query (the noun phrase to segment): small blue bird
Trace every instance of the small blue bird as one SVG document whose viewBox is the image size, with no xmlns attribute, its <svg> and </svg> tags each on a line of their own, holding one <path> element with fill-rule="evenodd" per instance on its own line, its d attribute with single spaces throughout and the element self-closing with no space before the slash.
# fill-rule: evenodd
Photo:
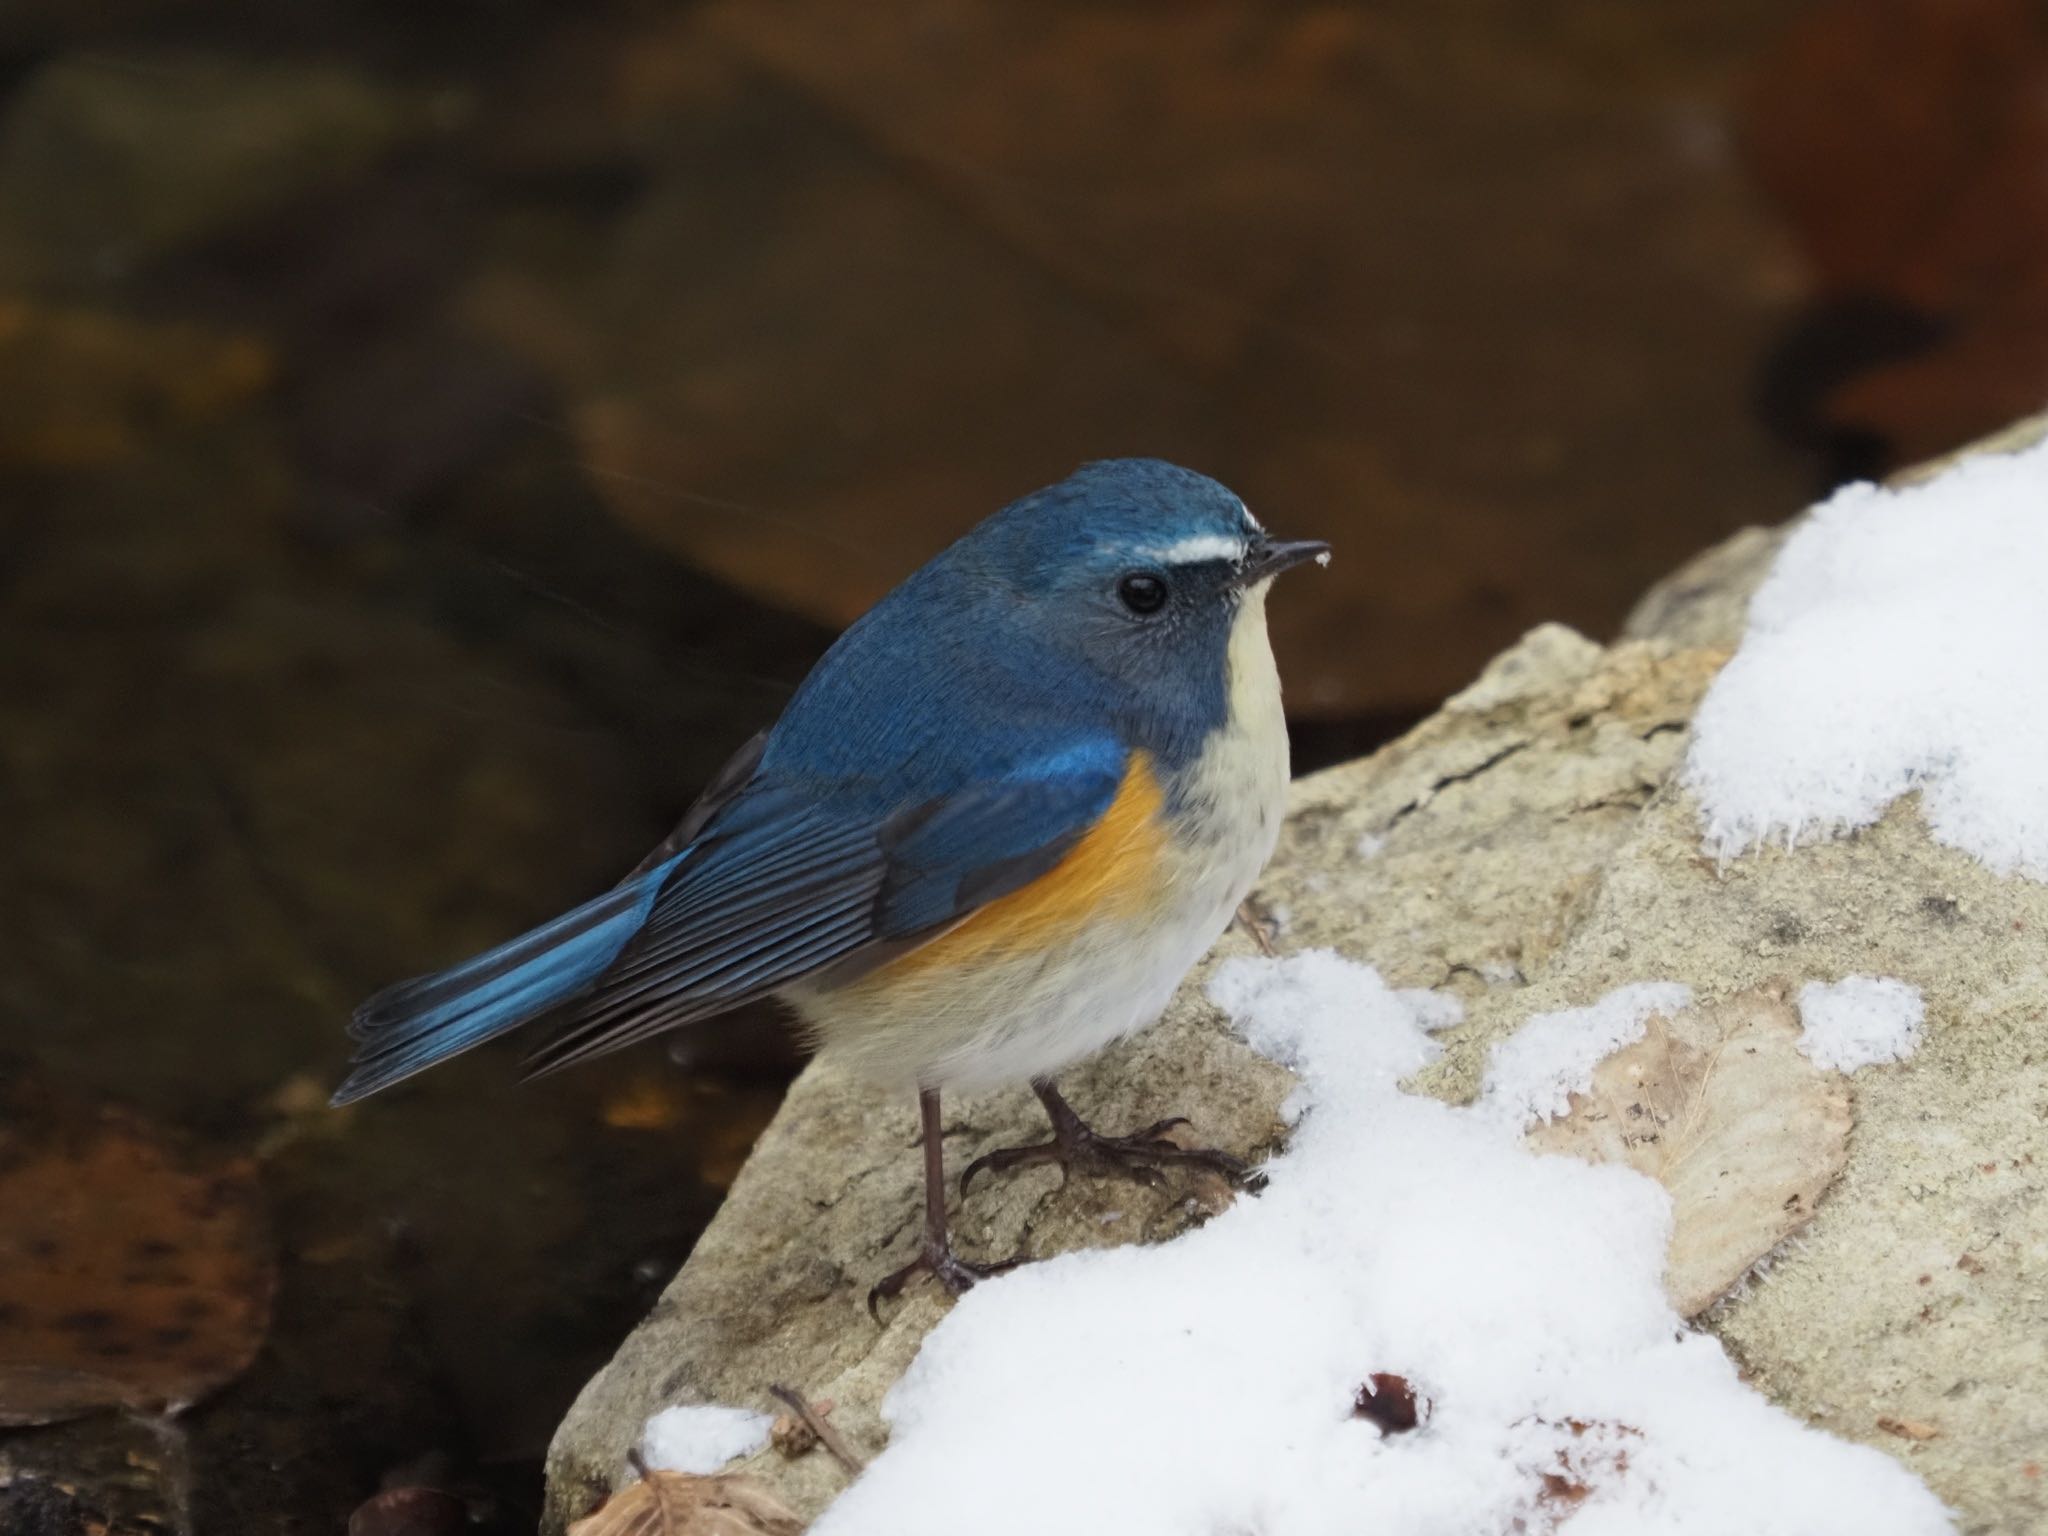
<svg viewBox="0 0 2048 1536">
<path fill-rule="evenodd" d="M 1236 495 L 1204 476 L 1155 459 L 1099 462 L 994 514 L 910 577 L 839 637 L 775 723 L 730 760 L 669 837 L 616 888 L 515 940 L 440 973 L 397 984 L 364 1002 L 350 1026 L 360 1048 L 333 1102 L 344 1105 L 546 1014 L 560 1026 L 528 1064 L 545 1073 L 770 995 L 794 1006 L 811 1043 L 878 1081 L 920 1094 L 927 1210 L 919 1254 L 873 1289 L 870 1308 L 924 1271 L 957 1293 L 997 1268 L 955 1256 L 947 1235 L 939 1093 L 1030 1081 L 1052 1120 L 1053 1140 L 984 1156 L 964 1176 L 1048 1161 L 1156 1179 L 1159 1165 L 1197 1162 L 1241 1176 L 1236 1158 L 1175 1144 L 1168 1120 L 1126 1137 L 1093 1132 L 1056 1091 L 1054 1073 L 1159 1015 L 1182 977 L 1226 927 L 1276 845 L 1288 778 L 1288 742 L 1264 612 L 1270 579 L 1328 546 L 1270 538 Z"/>
</svg>

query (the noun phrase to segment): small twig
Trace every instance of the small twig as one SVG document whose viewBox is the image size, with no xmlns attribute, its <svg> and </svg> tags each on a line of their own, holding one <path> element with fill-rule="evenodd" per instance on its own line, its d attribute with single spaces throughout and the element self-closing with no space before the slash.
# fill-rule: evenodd
<svg viewBox="0 0 2048 1536">
<path fill-rule="evenodd" d="M 857 1475 L 864 1469 L 865 1461 L 852 1451 L 838 1431 L 810 1403 L 799 1391 L 778 1383 L 769 1385 L 769 1393 L 781 1402 L 816 1436 L 818 1440 L 849 1474 Z"/>
</svg>

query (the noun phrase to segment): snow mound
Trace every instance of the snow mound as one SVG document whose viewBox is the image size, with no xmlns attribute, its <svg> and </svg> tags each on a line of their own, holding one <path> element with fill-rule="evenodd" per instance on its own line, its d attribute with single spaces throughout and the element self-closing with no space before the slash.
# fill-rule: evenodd
<svg viewBox="0 0 2048 1536">
<path fill-rule="evenodd" d="M 649 1469 L 703 1475 L 714 1474 L 734 1459 L 755 1453 L 767 1445 L 772 1421 L 769 1415 L 740 1408 L 714 1405 L 687 1405 L 664 1409 L 647 1420 L 640 1446 L 641 1458 Z"/>
<path fill-rule="evenodd" d="M 1291 1146 L 1269 1166 L 1269 1189 L 1169 1244 L 1063 1255 L 976 1288 L 938 1325 L 887 1400 L 891 1445 L 813 1526 L 814 1536 L 1038 1536 L 1049 1530 L 1115 1531 L 1121 1536 L 1350 1536 L 1358 1531 L 1683 1536 L 1930 1536 L 1953 1528 L 1936 1498 L 1892 1458 L 1808 1428 L 1746 1387 L 1714 1338 L 1685 1329 L 1661 1292 L 1670 1207 L 1661 1186 L 1626 1169 L 1531 1153 L 1502 1117 L 1402 1092 L 1399 1082 L 1439 1052 L 1428 1032 L 1452 1016 L 1443 1004 L 1390 990 L 1375 971 L 1325 951 L 1222 966 L 1210 990 L 1253 1044 L 1301 1074 Z M 1395 1376 L 1424 1404 L 1419 1427 L 1397 1428 Z"/>
<path fill-rule="evenodd" d="M 1851 976 L 1835 983 L 1811 982 L 1801 988 L 1798 998 L 1802 1027 L 1799 1049 L 1818 1066 L 1847 1073 L 1869 1065 L 1905 1060 L 1919 1047 L 1925 1015 L 1924 999 L 1916 988 L 1898 979 Z"/>
<path fill-rule="evenodd" d="M 2048 668 L 2048 445 L 2018 455 L 1975 458 L 1928 484 L 1894 491 L 1862 484 L 1837 493 L 1792 534 L 1751 605 L 1742 645 L 1707 694 L 1697 715 L 1684 777 L 1701 802 L 1708 847 L 1725 858 L 1769 840 L 1791 841 L 1870 825 L 1896 797 L 1917 789 L 1933 836 L 1999 871 L 2048 880 Z"/>
</svg>

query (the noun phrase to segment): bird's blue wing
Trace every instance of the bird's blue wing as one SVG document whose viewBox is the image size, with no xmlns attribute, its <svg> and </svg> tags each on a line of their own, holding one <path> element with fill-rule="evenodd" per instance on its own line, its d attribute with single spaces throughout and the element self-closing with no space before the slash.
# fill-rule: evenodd
<svg viewBox="0 0 2048 1536">
<path fill-rule="evenodd" d="M 1051 869 L 1115 799 L 1128 760 L 1122 746 L 1104 735 L 1017 757 L 1007 768 L 914 803 L 879 803 L 867 786 L 755 782 L 711 819 L 666 879 L 640 932 L 567 1012 L 563 1028 L 528 1061 L 535 1072 L 549 1071 L 766 995 L 824 967 L 858 961 L 864 950 L 896 952 Z"/>
<path fill-rule="evenodd" d="M 985 903 L 1019 888 L 1051 869 L 1112 804 L 1127 769 L 1127 752 L 1108 737 L 1088 737 L 1055 753 L 1035 758 L 999 779 L 976 783 L 923 807 L 891 840 L 889 870 L 878 904 L 876 938 L 898 941 L 938 930 Z"/>
</svg>

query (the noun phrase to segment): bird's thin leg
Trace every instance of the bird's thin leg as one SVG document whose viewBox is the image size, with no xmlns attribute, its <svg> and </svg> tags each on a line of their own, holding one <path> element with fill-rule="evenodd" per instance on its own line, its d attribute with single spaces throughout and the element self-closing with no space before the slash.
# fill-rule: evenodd
<svg viewBox="0 0 2048 1536">
<path fill-rule="evenodd" d="M 1185 1117 L 1171 1117 L 1127 1136 L 1106 1136 L 1090 1128 L 1064 1099 L 1050 1079 L 1040 1077 L 1031 1083 L 1050 1119 L 1054 1136 L 1050 1142 L 992 1151 L 973 1161 L 961 1176 L 962 1195 L 977 1174 L 1052 1163 L 1061 1167 L 1063 1181 L 1074 1168 L 1102 1176 L 1123 1176 L 1153 1186 L 1164 1182 L 1161 1169 L 1167 1166 L 1191 1166 L 1215 1171 L 1237 1187 L 1255 1188 L 1262 1180 L 1252 1173 L 1244 1161 L 1218 1149 L 1185 1147 L 1167 1137 L 1166 1132 L 1188 1123 Z"/>
<path fill-rule="evenodd" d="M 956 1298 L 980 1279 L 1007 1271 L 1022 1260 L 983 1264 L 963 1260 L 952 1252 L 948 1228 L 939 1091 L 921 1089 L 919 1099 L 925 1183 L 925 1220 L 919 1256 L 873 1285 L 868 1297 L 869 1311 L 879 1320 L 879 1304 L 900 1294 L 909 1280 L 921 1272 L 932 1275 Z"/>
</svg>

